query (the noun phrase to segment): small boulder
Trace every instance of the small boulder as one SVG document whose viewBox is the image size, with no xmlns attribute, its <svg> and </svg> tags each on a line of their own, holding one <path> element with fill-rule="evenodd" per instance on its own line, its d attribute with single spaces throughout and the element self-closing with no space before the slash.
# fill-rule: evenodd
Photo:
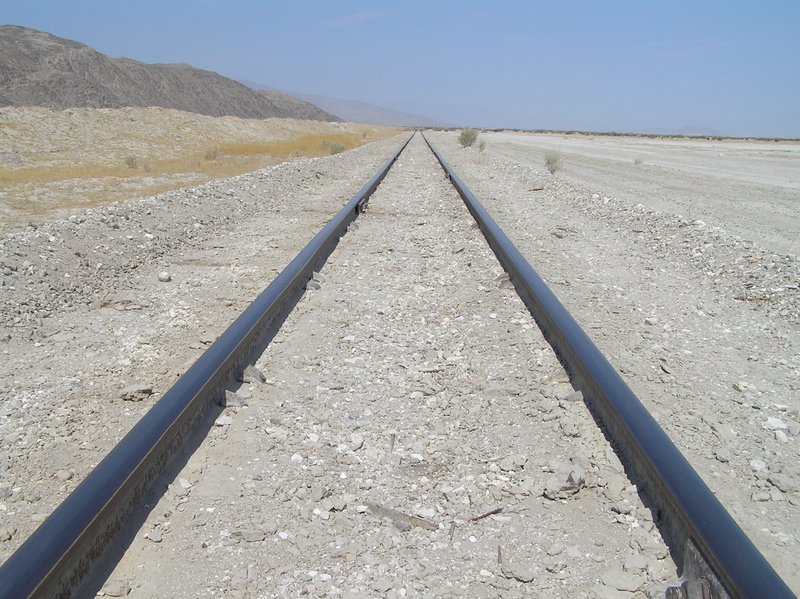
<svg viewBox="0 0 800 599">
<path fill-rule="evenodd" d="M 574 466 L 565 472 L 561 471 L 555 473 L 547 479 L 543 494 L 547 499 L 556 500 L 566 499 L 573 496 L 585 486 L 585 471 L 580 466 Z"/>
<path fill-rule="evenodd" d="M 245 399 L 236 393 L 228 390 L 226 390 L 223 397 L 221 398 L 220 405 L 224 407 L 233 408 L 240 408 L 244 407 L 248 405 Z"/>
<path fill-rule="evenodd" d="M 105 596 L 114 597 L 123 597 L 128 595 L 131 591 L 131 587 L 127 582 L 118 580 L 107 582 L 102 588 L 102 592 Z"/>
<path fill-rule="evenodd" d="M 135 385 L 131 385 L 123 389 L 120 393 L 121 398 L 126 401 L 140 402 L 154 393 L 151 385 L 135 384 Z"/>
<path fill-rule="evenodd" d="M 248 365 L 245 369 L 241 377 L 241 381 L 247 383 L 262 383 L 266 382 L 266 378 L 260 369 L 253 365 Z"/>
</svg>

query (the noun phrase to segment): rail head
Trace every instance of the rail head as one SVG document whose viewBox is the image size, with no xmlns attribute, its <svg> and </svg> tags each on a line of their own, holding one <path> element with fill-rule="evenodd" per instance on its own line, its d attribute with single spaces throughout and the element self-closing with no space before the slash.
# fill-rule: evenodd
<svg viewBox="0 0 800 599">
<path fill-rule="evenodd" d="M 463 200 L 531 313 L 573 380 L 621 450 L 623 462 L 649 491 L 650 498 L 661 510 L 677 543 L 673 549 L 682 553 L 685 578 L 707 581 L 715 598 L 791 598 L 795 596 L 741 529 L 613 367 L 442 156 L 423 134 L 424 139 Z"/>
</svg>

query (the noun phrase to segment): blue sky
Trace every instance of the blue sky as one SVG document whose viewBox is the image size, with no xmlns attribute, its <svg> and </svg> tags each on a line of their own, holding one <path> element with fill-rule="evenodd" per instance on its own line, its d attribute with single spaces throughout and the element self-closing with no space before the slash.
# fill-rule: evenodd
<svg viewBox="0 0 800 599">
<path fill-rule="evenodd" d="M 0 0 L 0 23 L 27 26 L 87 44 L 103 53 L 148 62 L 183 62 L 233 78 L 250 80 L 285 90 L 359 100 L 459 124 L 472 126 L 642 132 L 673 132 L 688 126 L 711 129 L 730 135 L 800 137 L 800 1 L 685 1 L 679 0 L 597 1 L 439 1 L 433 0 L 357 1 L 137 0 L 133 3 L 90 0 Z"/>
</svg>

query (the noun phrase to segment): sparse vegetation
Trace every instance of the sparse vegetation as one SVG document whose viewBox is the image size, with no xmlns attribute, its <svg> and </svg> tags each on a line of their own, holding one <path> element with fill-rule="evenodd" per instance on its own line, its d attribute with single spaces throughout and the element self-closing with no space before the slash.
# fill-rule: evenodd
<svg viewBox="0 0 800 599">
<path fill-rule="evenodd" d="M 235 157 L 270 157 L 278 161 L 300 156 L 317 157 L 352 149 L 365 143 L 365 139 L 360 134 L 342 133 L 331 136 L 316 134 L 294 138 L 264 142 L 244 142 L 220 144 L 219 149 L 220 160 Z M 338 150 L 332 153 L 331 148 Z"/>
<path fill-rule="evenodd" d="M 97 206 L 142 195 L 152 195 L 173 189 L 237 175 L 301 157 L 318 157 L 358 147 L 373 140 L 387 137 L 396 131 L 386 128 L 357 129 L 353 131 L 330 131 L 303 135 L 279 133 L 278 138 L 262 137 L 266 141 L 254 141 L 247 137 L 231 136 L 224 131 L 216 138 L 222 142 L 207 137 L 198 143 L 188 143 L 176 148 L 172 140 L 154 136 L 137 139 L 137 155 L 130 151 L 134 148 L 117 147 L 85 157 L 40 152 L 36 154 L 21 152 L 26 161 L 20 167 L 0 169 L 0 201 L 9 211 L 8 222 L 46 214 L 49 210 Z M 47 157 L 47 162 L 36 164 L 40 156 Z"/>
<path fill-rule="evenodd" d="M 479 143 L 478 148 L 481 153 L 485 150 L 486 144 L 485 140 L 482 139 Z"/>
<path fill-rule="evenodd" d="M 463 129 L 459 136 L 459 141 L 462 147 L 471 147 L 475 142 L 479 133 L 476 129 Z"/>
<path fill-rule="evenodd" d="M 643 159 L 638 157 L 634 159 L 634 164 L 636 165 L 640 165 L 643 163 Z"/>
<path fill-rule="evenodd" d="M 309 135 L 295 138 L 263 142 L 234 142 L 220 144 L 199 154 L 188 155 L 178 158 L 155 160 L 143 160 L 135 155 L 125 155 L 124 168 L 97 163 L 34 167 L 0 171 L 0 186 L 21 185 L 35 185 L 70 180 L 110 178 L 127 179 L 141 177 L 141 170 L 159 176 L 165 176 L 186 173 L 195 173 L 208 180 L 232 176 L 257 169 L 269 164 L 276 164 L 289 158 L 316 157 L 336 153 L 362 145 L 365 141 L 361 134 L 346 134 L 335 136 Z"/>
<path fill-rule="evenodd" d="M 561 153 L 555 150 L 547 150 L 544 155 L 546 168 L 550 174 L 554 174 L 561 169 L 562 165 L 562 157 Z"/>
<path fill-rule="evenodd" d="M 345 145 L 341 142 L 337 141 L 323 140 L 323 144 L 328 150 L 329 154 L 333 155 L 345 151 Z"/>
</svg>

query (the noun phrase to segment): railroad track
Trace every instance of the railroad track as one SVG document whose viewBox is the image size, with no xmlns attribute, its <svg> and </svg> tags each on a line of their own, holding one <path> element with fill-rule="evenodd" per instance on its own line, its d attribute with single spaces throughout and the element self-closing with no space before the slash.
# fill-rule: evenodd
<svg viewBox="0 0 800 599">
<path fill-rule="evenodd" d="M 2 568 L 0 597 L 67 596 L 96 586 L 95 560 L 108 570 L 108 560 L 131 514 L 145 525 L 110 578 L 130 581 L 141 565 L 137 594 L 163 597 L 165 584 L 176 585 L 182 563 L 209 569 L 222 554 L 246 553 L 218 575 L 231 592 L 242 596 L 327 593 L 343 583 L 375 593 L 437 585 L 457 596 L 477 590 L 512 594 L 531 584 L 554 596 L 589 587 L 606 572 L 605 587 L 639 590 L 659 583 L 668 597 L 788 597 L 792 595 L 582 331 L 437 153 L 438 159 L 484 236 L 471 226 L 419 136 L 404 151 L 405 144 L 205 354 Z M 560 548 L 541 521 L 586 522 L 590 514 L 612 514 L 623 525 L 608 533 L 606 522 L 587 529 L 572 523 L 573 537 Z M 252 363 L 260 364 L 268 381 L 247 384 L 222 415 L 216 403 Z M 203 541 L 185 554 L 165 555 L 166 539 L 180 545 L 181 524 L 201 523 Z M 628 470 L 625 491 L 606 492 L 624 478 L 613 452 L 575 390 L 580 391 Z M 362 228 L 347 235 L 326 266 L 324 262 L 374 192 L 376 196 Z M 377 187 L 403 151 L 393 190 Z M 669 551 L 680 564 L 684 579 L 670 583 Z M 631 542 L 628 526 L 648 532 L 636 535 L 637 555 L 624 555 Z M 165 471 L 176 481 L 165 493 L 157 481 Z M 190 443 L 200 444 L 196 457 L 180 457 Z M 541 328 L 554 353 L 536 331 L 527 309 Z M 614 560 L 630 562 L 615 578 Z M 669 539 L 669 550 L 658 544 L 659 532 Z M 646 503 L 627 487 L 636 483 Z M 305 574 L 297 576 L 290 564 L 300 564 Z M 197 595 L 189 586 L 174 594 Z M 437 571 L 437 559 L 451 569 Z"/>
</svg>

